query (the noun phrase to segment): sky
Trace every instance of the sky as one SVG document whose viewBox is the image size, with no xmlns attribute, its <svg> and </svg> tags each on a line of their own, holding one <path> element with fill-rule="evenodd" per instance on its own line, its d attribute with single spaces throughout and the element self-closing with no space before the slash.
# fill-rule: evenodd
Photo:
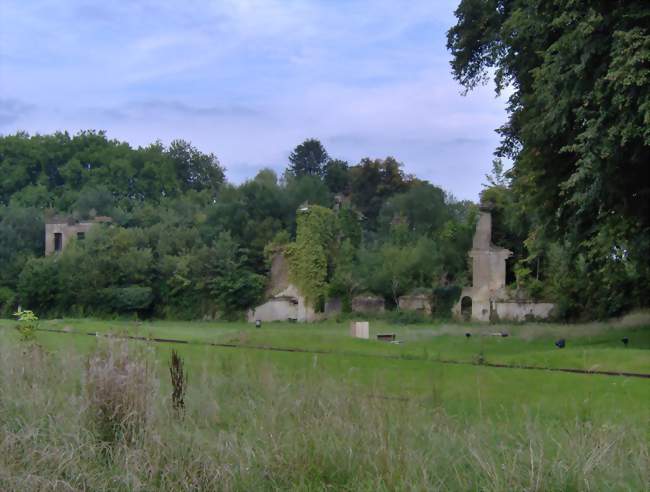
<svg viewBox="0 0 650 492">
<path fill-rule="evenodd" d="M 459 0 L 205 0 L 201 1 L 137 0 L 0 0 L 0 135 L 22 130 L 34 134 L 66 130 L 72 133 L 86 129 L 106 130 L 108 136 L 140 146 L 159 140 L 166 144 L 179 137 L 189 141 L 204 152 L 214 152 L 235 184 L 253 177 L 261 168 L 270 167 L 281 173 L 286 167 L 291 150 L 307 138 L 319 138 L 331 156 L 356 164 L 362 157 L 381 158 L 391 155 L 404 164 L 404 171 L 436 184 L 460 199 L 477 200 L 499 139 L 494 130 L 506 121 L 505 99 L 496 97 L 490 84 L 465 95 L 450 73 L 450 55 L 446 48 L 446 32 L 454 23 L 453 12 Z"/>
</svg>

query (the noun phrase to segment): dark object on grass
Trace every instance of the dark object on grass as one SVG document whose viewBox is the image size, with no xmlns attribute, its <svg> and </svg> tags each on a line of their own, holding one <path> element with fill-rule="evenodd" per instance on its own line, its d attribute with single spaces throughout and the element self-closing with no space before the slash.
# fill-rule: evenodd
<svg viewBox="0 0 650 492">
<path fill-rule="evenodd" d="M 468 340 L 471 336 L 471 333 L 467 332 L 466 331 L 465 336 Z"/>
<path fill-rule="evenodd" d="M 563 338 L 556 341 L 555 344 L 556 347 L 562 349 L 560 348 L 565 348 L 566 342 Z"/>
<path fill-rule="evenodd" d="M 504 333 L 501 333 L 501 337 L 507 337 L 510 335 L 506 332 L 502 332 Z"/>
<path fill-rule="evenodd" d="M 178 412 L 183 412 L 185 404 L 184 399 L 187 387 L 187 374 L 184 368 L 184 363 L 182 359 L 173 348 L 171 354 L 170 367 L 169 365 L 172 387 L 172 407 Z"/>
<path fill-rule="evenodd" d="M 261 320 L 256 320 L 255 323 L 255 327 L 257 328 L 261 328 L 262 323 Z"/>
<path fill-rule="evenodd" d="M 629 338 L 627 337 L 623 337 L 621 340 L 625 347 L 627 347 L 629 342 Z"/>
<path fill-rule="evenodd" d="M 377 340 L 382 341 L 387 341 L 392 342 L 396 340 L 396 335 L 393 333 L 389 334 L 377 334 Z"/>
</svg>

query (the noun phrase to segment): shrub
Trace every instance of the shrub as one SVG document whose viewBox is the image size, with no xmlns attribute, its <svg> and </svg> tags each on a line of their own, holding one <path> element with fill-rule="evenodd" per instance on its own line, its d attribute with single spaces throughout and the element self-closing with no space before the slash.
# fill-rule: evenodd
<svg viewBox="0 0 650 492">
<path fill-rule="evenodd" d="M 156 386 L 153 371 L 153 364 L 145 357 L 139 357 L 130 350 L 126 342 L 111 343 L 106 347 L 102 348 L 89 358 L 87 366 L 85 386 L 90 424 L 100 440 L 110 443 L 120 441 L 132 444 L 141 436 L 151 415 Z"/>
<path fill-rule="evenodd" d="M 29 341 L 34 340 L 38 322 L 38 316 L 30 310 L 23 310 L 19 309 L 14 315 L 18 320 L 17 330 L 19 331 L 21 341 Z"/>
<path fill-rule="evenodd" d="M 147 309 L 153 300 L 152 288 L 148 287 L 130 286 L 132 287 L 115 287 L 107 288 L 102 291 L 106 298 L 106 302 L 114 312 L 127 312 Z"/>
<path fill-rule="evenodd" d="M 433 317 L 438 318 L 450 318 L 453 305 L 457 302 L 460 297 L 461 291 L 461 287 L 454 285 L 450 285 L 448 286 L 435 288 L 433 292 L 432 313 Z"/>
<path fill-rule="evenodd" d="M 11 314 L 12 306 L 14 302 L 15 298 L 15 293 L 10 289 L 6 287 L 0 287 L 0 318 Z"/>
</svg>

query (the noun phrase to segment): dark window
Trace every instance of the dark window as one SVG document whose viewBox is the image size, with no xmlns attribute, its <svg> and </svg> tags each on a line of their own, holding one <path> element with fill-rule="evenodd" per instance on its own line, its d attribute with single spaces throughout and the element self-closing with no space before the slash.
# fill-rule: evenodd
<svg viewBox="0 0 650 492">
<path fill-rule="evenodd" d="M 461 315 L 464 321 L 469 321 L 471 320 L 472 312 L 472 300 L 470 297 L 466 296 L 461 299 Z"/>
<path fill-rule="evenodd" d="M 85 232 L 77 232 L 77 239 L 80 241 L 85 239 Z"/>
<path fill-rule="evenodd" d="M 57 251 L 61 251 L 62 249 L 62 233 L 54 233 L 54 250 Z"/>
</svg>

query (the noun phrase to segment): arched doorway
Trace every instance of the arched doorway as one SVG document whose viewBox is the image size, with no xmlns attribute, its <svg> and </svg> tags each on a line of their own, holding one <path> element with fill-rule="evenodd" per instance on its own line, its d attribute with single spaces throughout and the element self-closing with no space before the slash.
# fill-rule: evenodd
<svg viewBox="0 0 650 492">
<path fill-rule="evenodd" d="M 468 296 L 464 296 L 461 300 L 461 316 L 464 321 L 470 321 L 472 316 L 472 299 Z"/>
</svg>

